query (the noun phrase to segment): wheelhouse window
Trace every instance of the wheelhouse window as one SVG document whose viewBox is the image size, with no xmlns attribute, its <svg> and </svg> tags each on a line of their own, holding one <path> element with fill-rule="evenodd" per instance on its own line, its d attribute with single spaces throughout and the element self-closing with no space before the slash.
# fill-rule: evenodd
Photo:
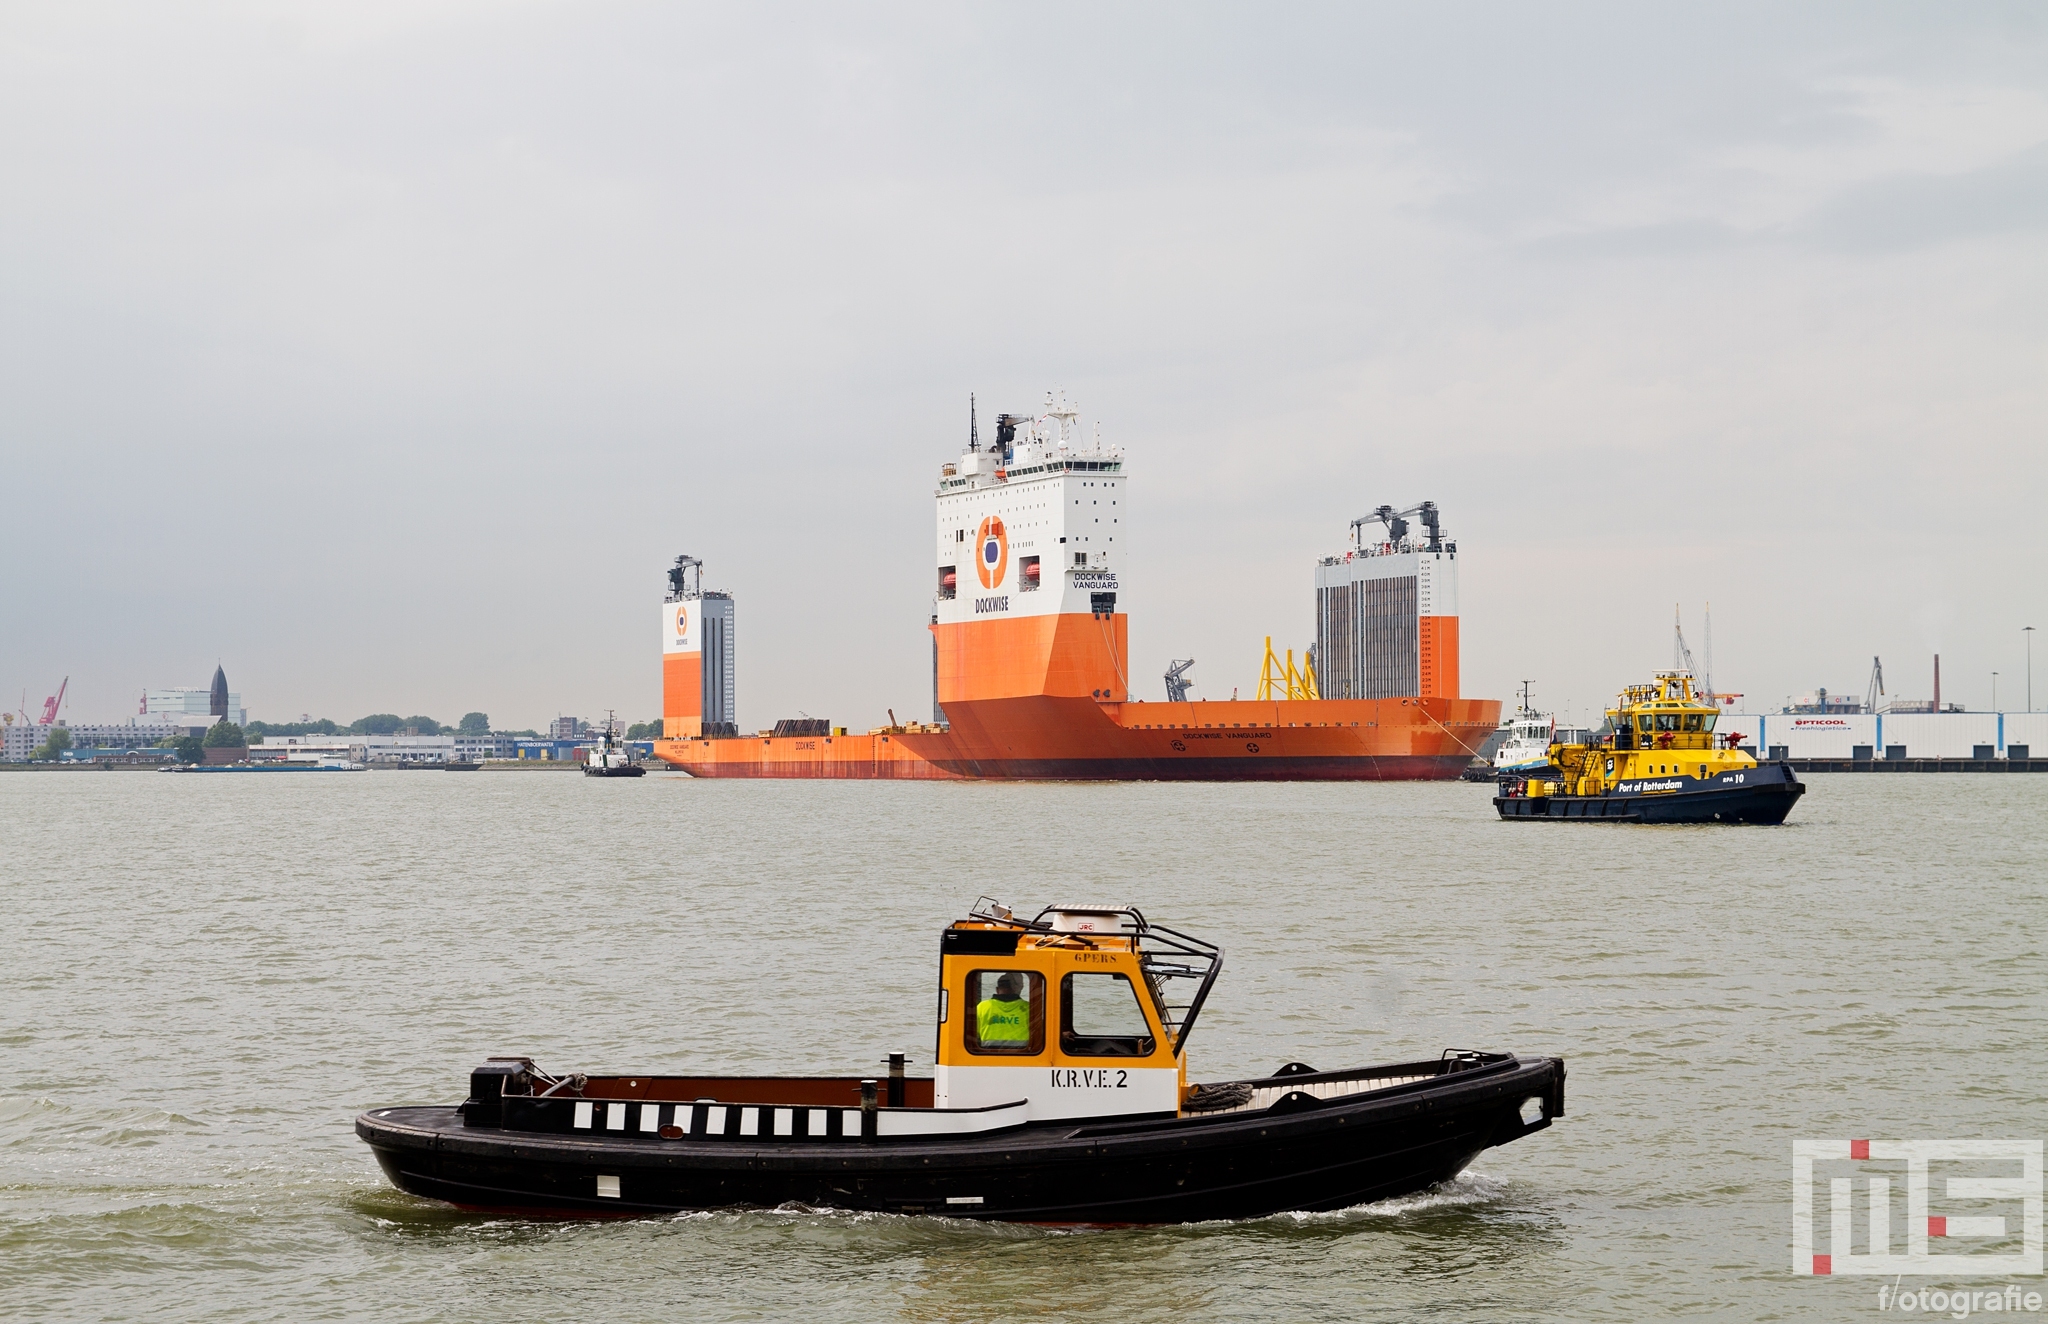
<svg viewBox="0 0 2048 1324">
<path fill-rule="evenodd" d="M 1135 988 L 1126 975 L 1113 973 L 1076 972 L 1064 976 L 1061 982 L 1061 1052 L 1077 1056 L 1150 1056 L 1156 1043 Z"/>
<path fill-rule="evenodd" d="M 1044 977 L 1034 971 L 978 969 L 967 975 L 964 1005 L 968 1012 L 962 1030 L 967 1051 L 974 1054 L 1033 1056 L 1043 1052 L 1045 1032 Z"/>
</svg>

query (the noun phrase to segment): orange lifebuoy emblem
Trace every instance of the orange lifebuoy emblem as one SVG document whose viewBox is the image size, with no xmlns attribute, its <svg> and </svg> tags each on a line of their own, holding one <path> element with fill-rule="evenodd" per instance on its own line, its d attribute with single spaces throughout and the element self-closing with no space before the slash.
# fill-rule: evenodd
<svg viewBox="0 0 2048 1324">
<path fill-rule="evenodd" d="M 1006 573 L 1008 552 L 1006 531 L 1000 517 L 990 516 L 982 521 L 977 536 L 976 572 L 980 584 L 985 588 L 993 589 L 1000 586 Z"/>
</svg>

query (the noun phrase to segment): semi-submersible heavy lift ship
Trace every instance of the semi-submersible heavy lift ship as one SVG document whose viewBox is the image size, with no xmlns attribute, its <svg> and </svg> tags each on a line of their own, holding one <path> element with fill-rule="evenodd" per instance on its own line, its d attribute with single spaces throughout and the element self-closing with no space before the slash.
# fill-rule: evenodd
<svg viewBox="0 0 2048 1324">
<path fill-rule="evenodd" d="M 966 452 L 941 467 L 936 491 L 933 720 L 852 733 L 822 721 L 785 722 L 770 732 L 742 735 L 736 727 L 734 603 L 729 594 L 703 588 L 701 562 L 679 557 L 662 611 L 664 734 L 654 754 L 697 776 L 760 777 L 1260 780 L 1451 779 L 1460 775 L 1499 721 L 1500 702 L 1460 697 L 1456 543 L 1443 539 L 1432 503 L 1419 508 L 1428 536 L 1411 539 L 1405 517 L 1388 509 L 1353 523 L 1351 545 L 1315 568 L 1319 697 L 1248 701 L 1137 702 L 1130 689 L 1127 615 L 1119 606 L 1128 552 L 1128 480 L 1121 450 L 1082 440 L 1072 408 L 1050 401 L 1038 418 L 1000 416 L 993 445 L 983 449 L 972 429 Z"/>
</svg>

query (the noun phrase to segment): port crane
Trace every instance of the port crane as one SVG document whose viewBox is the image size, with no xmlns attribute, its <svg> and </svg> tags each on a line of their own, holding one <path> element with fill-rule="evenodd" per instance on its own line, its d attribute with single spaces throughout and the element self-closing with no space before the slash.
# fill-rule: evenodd
<svg viewBox="0 0 2048 1324">
<path fill-rule="evenodd" d="M 1382 522 L 1387 528 L 1389 541 L 1398 545 L 1406 536 L 1409 528 L 1408 517 L 1419 517 L 1429 534 L 1428 548 L 1432 551 L 1442 550 L 1438 507 L 1433 501 L 1424 501 L 1415 506 L 1397 511 L 1390 505 L 1383 504 L 1367 515 L 1350 522 L 1355 545 L 1361 545 L 1362 527 L 1376 520 Z"/>
<path fill-rule="evenodd" d="M 1880 657 L 1874 655 L 1872 672 L 1866 694 L 1864 713 L 1874 713 L 1878 712 L 1878 700 L 1886 695 Z"/>
<path fill-rule="evenodd" d="M 48 726 L 53 724 L 62 705 L 68 686 L 68 674 L 61 684 L 57 693 L 46 698 L 40 725 Z"/>
<path fill-rule="evenodd" d="M 1193 658 L 1172 660 L 1164 678 L 1168 702 L 1185 702 L 1192 680 L 1188 674 L 1195 662 Z"/>
</svg>

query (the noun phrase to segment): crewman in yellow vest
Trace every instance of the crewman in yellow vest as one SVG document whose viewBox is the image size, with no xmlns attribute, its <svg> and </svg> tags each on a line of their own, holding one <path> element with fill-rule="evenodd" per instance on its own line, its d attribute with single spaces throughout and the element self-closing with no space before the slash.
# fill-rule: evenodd
<svg viewBox="0 0 2048 1324">
<path fill-rule="evenodd" d="M 977 1032 L 981 1045 L 1021 1045 L 1030 1042 L 1030 1003 L 1018 995 L 1016 976 L 1004 972 L 997 979 L 994 997 L 982 1000 L 977 1007 Z"/>
</svg>

